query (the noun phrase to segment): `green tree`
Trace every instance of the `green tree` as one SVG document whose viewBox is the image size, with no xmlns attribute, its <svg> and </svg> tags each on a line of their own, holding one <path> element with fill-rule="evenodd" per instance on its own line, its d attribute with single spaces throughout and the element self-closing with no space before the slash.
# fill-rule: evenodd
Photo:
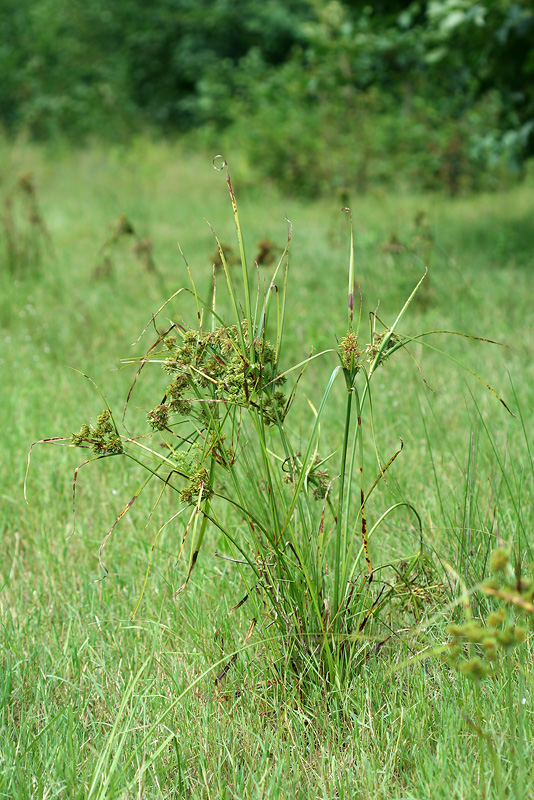
<svg viewBox="0 0 534 800">
<path fill-rule="evenodd" d="M 465 0 L 435 0 L 428 4 L 426 18 L 428 27 L 426 60 L 433 66 L 432 74 L 438 76 L 446 72 L 462 86 L 468 88 L 467 98 L 476 97 L 493 90 L 499 93 L 502 105 L 500 131 L 515 147 L 518 155 L 534 155 L 534 7 L 525 0 L 486 0 L 476 3 Z"/>
</svg>

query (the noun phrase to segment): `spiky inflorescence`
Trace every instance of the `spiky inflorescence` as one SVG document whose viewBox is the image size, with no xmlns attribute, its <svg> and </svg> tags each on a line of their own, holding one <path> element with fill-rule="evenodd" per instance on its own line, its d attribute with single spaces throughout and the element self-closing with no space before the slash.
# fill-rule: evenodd
<svg viewBox="0 0 534 800">
<path fill-rule="evenodd" d="M 489 580 L 481 586 L 484 593 L 499 599 L 506 606 L 489 613 L 486 620 L 471 620 L 461 625 L 450 625 L 447 630 L 452 640 L 446 647 L 443 653 L 445 659 L 463 674 L 473 680 L 478 681 L 489 672 L 491 664 L 497 661 L 500 653 L 512 650 L 516 646 L 523 644 L 527 636 L 527 627 L 514 621 L 518 612 L 532 621 L 534 590 L 534 585 L 530 579 L 522 578 L 511 569 L 509 552 L 504 548 L 498 548 L 491 553 L 491 569 L 500 576 Z M 470 658 L 466 659 L 466 651 L 470 651 Z"/>
<path fill-rule="evenodd" d="M 339 344 L 339 352 L 343 366 L 347 369 L 352 369 L 357 365 L 359 357 L 361 356 L 362 351 L 358 344 L 358 340 L 357 336 L 354 332 L 350 331 L 346 336 L 342 338 Z"/>
<path fill-rule="evenodd" d="M 81 447 L 91 447 L 94 453 L 98 455 L 111 455 L 123 453 L 122 441 L 113 422 L 111 414 L 108 409 L 104 409 L 98 417 L 96 428 L 87 424 L 83 424 L 78 434 L 72 434 L 71 439 L 73 445 Z"/>
<path fill-rule="evenodd" d="M 373 334 L 373 340 L 366 348 L 367 360 L 372 364 L 380 352 L 386 333 L 379 333 L 375 331 Z M 377 366 L 384 363 L 390 354 L 389 352 L 396 344 L 398 340 L 397 336 L 393 333 L 389 337 L 385 346 L 376 365 Z"/>
<path fill-rule="evenodd" d="M 256 407 L 260 409 L 265 423 L 270 424 L 283 417 L 286 403 L 285 394 L 278 388 L 286 380 L 277 374 L 275 350 L 268 340 L 250 342 L 245 321 L 240 332 L 237 325 L 222 326 L 215 331 L 202 332 L 187 329 L 180 345 L 170 338 L 164 342 L 172 354 L 164 363 L 164 370 L 173 378 L 167 389 L 167 396 L 171 398 L 167 411 L 182 416 L 189 416 L 193 411 L 195 401 L 214 403 L 221 402 L 242 407 Z M 195 416 L 206 427 L 210 415 L 199 410 Z M 149 413 L 151 424 L 160 417 L 161 405 Z M 245 344 L 246 357 L 240 345 L 241 336 Z M 168 426 L 168 415 L 164 427 Z"/>
</svg>

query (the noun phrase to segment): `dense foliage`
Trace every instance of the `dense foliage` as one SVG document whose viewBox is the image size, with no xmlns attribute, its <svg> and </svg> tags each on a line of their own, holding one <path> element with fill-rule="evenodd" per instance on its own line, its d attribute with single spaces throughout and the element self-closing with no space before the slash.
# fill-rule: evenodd
<svg viewBox="0 0 534 800">
<path fill-rule="evenodd" d="M 528 0 L 431 0 L 406 4 L 392 0 L 366 5 L 350 0 L 196 0 L 161 0 L 148 4 L 133 0 L 110 5 L 102 0 L 3 0 L 0 12 L 0 122 L 9 134 L 23 131 L 40 138 L 60 133 L 76 141 L 90 133 L 121 138 L 146 127 L 167 133 L 206 130 L 211 139 L 241 146 L 263 171 L 299 191 L 315 193 L 326 187 L 355 186 L 359 189 L 397 177 L 426 189 L 442 185 L 452 193 L 493 183 L 511 169 L 519 172 L 525 156 L 534 154 L 534 11 Z"/>
</svg>

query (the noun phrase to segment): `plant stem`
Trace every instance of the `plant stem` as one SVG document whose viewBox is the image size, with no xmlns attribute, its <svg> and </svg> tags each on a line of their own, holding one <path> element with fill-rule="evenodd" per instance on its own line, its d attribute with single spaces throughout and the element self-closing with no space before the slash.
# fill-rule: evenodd
<svg viewBox="0 0 534 800">
<path fill-rule="evenodd" d="M 339 495 L 336 528 L 335 555 L 334 568 L 334 583 L 333 614 L 336 615 L 339 609 L 340 595 L 340 575 L 342 570 L 341 559 L 341 541 L 343 533 L 343 512 L 345 489 L 345 477 L 347 458 L 348 445 L 350 430 L 352 403 L 352 387 L 348 386 L 348 390 L 343 443 Z"/>
</svg>

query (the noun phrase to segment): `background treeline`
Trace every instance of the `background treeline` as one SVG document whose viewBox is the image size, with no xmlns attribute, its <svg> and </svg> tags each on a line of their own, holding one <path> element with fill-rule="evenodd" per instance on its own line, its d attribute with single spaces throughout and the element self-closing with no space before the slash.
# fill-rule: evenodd
<svg viewBox="0 0 534 800">
<path fill-rule="evenodd" d="M 530 0 L 438 0 L 408 3 L 388 0 L 366 4 L 352 0 L 157 0 L 120 0 L 0 0 L 0 123 L 9 136 L 23 133 L 42 140 L 62 136 L 81 143 L 88 135 L 123 139 L 144 131 L 189 135 L 207 144 L 238 148 L 255 171 L 272 177 L 294 191 L 310 194 L 356 186 L 360 192 L 371 186 L 395 183 L 424 189 L 443 188 L 452 193 L 493 186 L 521 174 L 527 156 L 534 154 L 534 11 Z"/>
</svg>

